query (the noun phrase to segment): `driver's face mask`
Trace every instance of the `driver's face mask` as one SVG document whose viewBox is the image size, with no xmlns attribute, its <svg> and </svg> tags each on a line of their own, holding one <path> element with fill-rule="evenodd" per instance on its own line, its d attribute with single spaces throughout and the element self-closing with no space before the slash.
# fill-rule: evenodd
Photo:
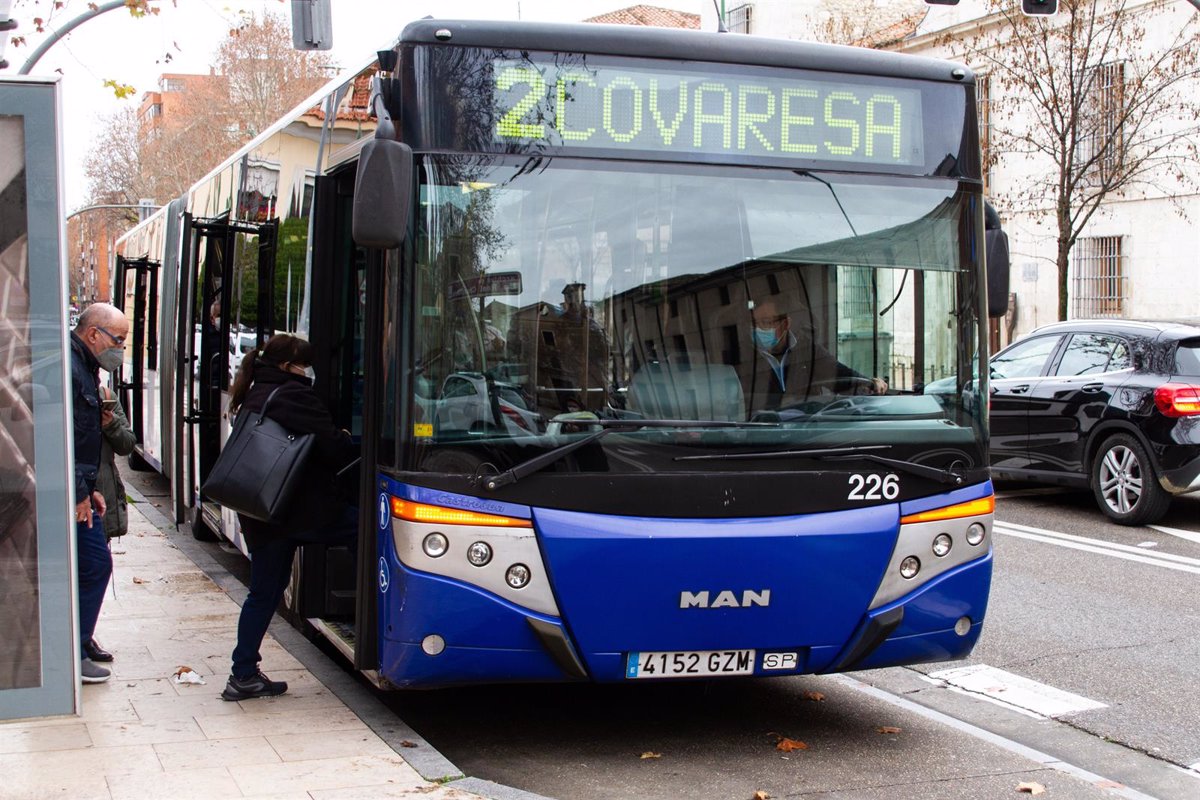
<svg viewBox="0 0 1200 800">
<path fill-rule="evenodd" d="M 775 348 L 781 341 L 781 337 L 776 327 L 764 328 L 755 327 L 754 332 L 754 339 L 756 344 L 760 349 L 771 350 Z"/>
</svg>

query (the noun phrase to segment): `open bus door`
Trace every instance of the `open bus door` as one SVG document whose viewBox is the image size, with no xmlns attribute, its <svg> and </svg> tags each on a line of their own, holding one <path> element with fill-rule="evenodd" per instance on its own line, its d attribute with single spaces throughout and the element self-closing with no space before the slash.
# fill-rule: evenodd
<svg viewBox="0 0 1200 800">
<path fill-rule="evenodd" d="M 336 424 L 350 431 L 361 447 L 361 460 L 346 471 L 338 488 L 360 507 L 358 558 L 348 548 L 309 544 L 300 549 L 291 592 L 292 611 L 312 625 L 369 676 L 378 668 L 375 604 L 377 576 L 372 472 L 379 440 L 376 408 L 379 391 L 375 384 L 383 371 L 366 367 L 379 361 L 379 334 L 366 336 L 366 331 L 382 331 L 381 317 L 385 294 L 382 271 L 368 262 L 368 252 L 354 244 L 350 230 L 355 175 L 352 167 L 317 179 L 315 190 L 311 295 L 327 301 L 311 304 L 310 331 L 314 349 L 315 388 L 330 409 Z"/>
<path fill-rule="evenodd" d="M 185 218 L 189 248 L 181 275 L 178 351 L 187 355 L 179 361 L 184 389 L 184 424 L 182 435 L 183 467 L 181 481 L 186 506 L 192 508 L 192 535 L 207 540 L 222 529 L 221 507 L 203 498 L 200 489 L 216 460 L 222 444 L 222 425 L 229 388 L 243 353 L 260 346 L 271 333 L 275 252 L 277 247 L 278 221 L 272 220 L 262 224 L 232 222 L 225 218 L 198 220 Z"/>
<path fill-rule="evenodd" d="M 130 259 L 117 255 L 113 303 L 124 312 L 130 321 L 130 360 L 114 377 L 114 385 L 137 441 L 144 454 L 147 441 L 147 425 L 153 417 L 155 402 L 153 394 L 157 387 L 158 331 L 158 281 L 160 264 L 145 257 Z M 143 469 L 148 466 L 136 452 L 130 459 L 131 468 Z"/>
</svg>

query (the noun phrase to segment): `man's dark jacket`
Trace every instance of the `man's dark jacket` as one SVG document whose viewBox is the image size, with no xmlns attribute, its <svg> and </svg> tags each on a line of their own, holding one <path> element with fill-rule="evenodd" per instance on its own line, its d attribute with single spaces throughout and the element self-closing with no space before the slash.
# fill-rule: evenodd
<svg viewBox="0 0 1200 800">
<path fill-rule="evenodd" d="M 248 548 L 252 551 L 270 538 L 281 537 L 293 532 L 315 530 L 330 526 L 341 517 L 346 504 L 337 484 L 336 472 L 358 457 L 357 447 L 346 432 L 339 429 L 307 377 L 291 373 L 260 361 L 254 365 L 253 380 L 239 413 L 261 411 L 273 390 L 279 390 L 270 401 L 266 415 L 294 434 L 315 434 L 314 449 L 307 462 L 291 510 L 281 523 L 273 524 L 238 515 Z"/>
<path fill-rule="evenodd" d="M 99 363 L 91 352 L 73 331 L 71 337 L 71 362 L 75 475 L 75 503 L 77 504 L 90 497 L 96 483 L 101 457 L 102 440 L 101 413 L 99 393 Z"/>
</svg>

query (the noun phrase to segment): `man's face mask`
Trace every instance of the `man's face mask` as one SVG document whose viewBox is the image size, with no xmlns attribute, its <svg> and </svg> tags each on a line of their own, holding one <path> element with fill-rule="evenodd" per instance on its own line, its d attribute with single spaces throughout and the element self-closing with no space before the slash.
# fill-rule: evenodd
<svg viewBox="0 0 1200 800">
<path fill-rule="evenodd" d="M 97 356 L 97 361 L 102 368 L 109 372 L 114 372 L 122 366 L 124 350 L 122 347 L 112 347 L 102 351 Z"/>
<path fill-rule="evenodd" d="M 119 338 L 103 327 L 95 326 L 97 330 L 116 345 L 108 348 L 95 355 L 99 365 L 108 372 L 114 372 L 122 366 L 124 351 L 124 337 Z"/>
<path fill-rule="evenodd" d="M 770 350 L 776 347 L 779 343 L 781 338 L 776 327 L 764 328 L 755 327 L 754 332 L 754 339 L 757 346 L 761 349 Z"/>
</svg>

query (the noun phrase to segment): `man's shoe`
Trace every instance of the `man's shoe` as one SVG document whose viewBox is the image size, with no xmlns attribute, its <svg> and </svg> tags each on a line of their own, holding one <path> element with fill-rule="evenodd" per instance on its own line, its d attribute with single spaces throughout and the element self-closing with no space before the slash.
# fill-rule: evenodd
<svg viewBox="0 0 1200 800">
<path fill-rule="evenodd" d="M 281 695 L 287 691 L 287 683 L 280 681 L 272 681 L 259 670 L 255 675 L 245 679 L 239 679 L 231 675 L 221 696 L 226 701 L 236 701 L 261 697 L 271 697 Z"/>
<path fill-rule="evenodd" d="M 95 663 L 90 658 L 86 658 L 81 661 L 81 668 L 82 682 L 85 684 L 101 683 L 107 681 L 111 676 L 110 670 Z"/>
<path fill-rule="evenodd" d="M 104 649 L 93 638 L 85 642 L 83 648 L 87 658 L 94 662 L 111 662 L 115 659 L 112 654 Z"/>
</svg>

